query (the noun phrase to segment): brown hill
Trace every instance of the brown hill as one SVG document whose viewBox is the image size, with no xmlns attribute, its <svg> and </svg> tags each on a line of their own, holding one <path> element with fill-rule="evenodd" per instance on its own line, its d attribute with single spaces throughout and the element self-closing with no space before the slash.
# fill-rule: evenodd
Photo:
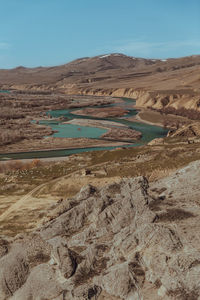
<svg viewBox="0 0 200 300">
<path fill-rule="evenodd" d="M 36 90 L 55 90 L 70 94 L 81 94 L 100 95 L 123 96 L 130 97 L 138 99 L 137 105 L 144 107 L 150 106 L 156 109 L 160 109 L 170 106 L 176 109 L 182 107 L 189 109 L 199 110 L 200 96 L 200 55 L 196 55 L 180 58 L 163 60 L 157 59 L 147 59 L 131 57 L 121 54 L 112 54 L 108 55 L 103 55 L 90 58 L 84 58 L 75 60 L 67 64 L 55 67 L 48 67 L 28 68 L 20 67 L 9 70 L 0 70 L 0 89 Z"/>
</svg>

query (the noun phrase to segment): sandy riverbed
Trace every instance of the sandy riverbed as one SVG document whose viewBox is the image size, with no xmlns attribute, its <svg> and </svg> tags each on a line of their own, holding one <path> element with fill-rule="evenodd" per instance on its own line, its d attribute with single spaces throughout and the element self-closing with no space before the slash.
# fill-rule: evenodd
<svg viewBox="0 0 200 300">
<path fill-rule="evenodd" d="M 75 119 L 65 122 L 62 123 L 64 124 L 71 124 L 83 126 L 95 127 L 99 128 L 108 129 L 112 127 L 119 127 L 126 128 L 127 126 L 123 124 L 111 121 L 101 120 L 83 119 Z"/>
</svg>

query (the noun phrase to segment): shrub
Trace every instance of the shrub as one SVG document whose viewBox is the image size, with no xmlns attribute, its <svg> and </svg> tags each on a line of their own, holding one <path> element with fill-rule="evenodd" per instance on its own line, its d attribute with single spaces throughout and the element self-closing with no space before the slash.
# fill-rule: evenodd
<svg viewBox="0 0 200 300">
<path fill-rule="evenodd" d="M 179 116 L 186 117 L 193 120 L 200 120 L 200 111 L 197 111 L 193 109 L 189 109 L 183 108 L 176 109 L 172 107 L 164 107 L 164 108 L 157 110 L 161 113 L 170 114 L 178 115 Z"/>
</svg>

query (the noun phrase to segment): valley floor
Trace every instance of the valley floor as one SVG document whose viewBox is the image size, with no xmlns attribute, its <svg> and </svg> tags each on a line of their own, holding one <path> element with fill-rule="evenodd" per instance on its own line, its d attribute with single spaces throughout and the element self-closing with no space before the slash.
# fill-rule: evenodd
<svg viewBox="0 0 200 300">
<path fill-rule="evenodd" d="M 141 122 L 147 123 L 148 124 L 160 126 L 162 127 L 167 125 L 169 128 L 174 126 L 177 123 L 185 124 L 189 124 L 193 122 L 193 121 L 187 118 L 170 114 L 166 115 L 160 113 L 160 112 L 144 108 L 137 107 L 135 108 L 139 110 L 139 112 L 135 117 L 129 118 L 129 119 L 133 121 L 135 120 Z"/>
</svg>

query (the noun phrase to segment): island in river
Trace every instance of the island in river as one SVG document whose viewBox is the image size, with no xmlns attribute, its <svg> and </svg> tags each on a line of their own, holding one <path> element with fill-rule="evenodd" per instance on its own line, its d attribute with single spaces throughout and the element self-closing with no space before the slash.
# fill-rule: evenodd
<svg viewBox="0 0 200 300">
<path fill-rule="evenodd" d="M 39 103 L 30 102 L 36 109 L 31 106 L 29 110 L 26 108 L 27 117 L 21 113 L 21 119 L 19 118 L 9 121 L 11 127 L 13 123 L 15 128 L 17 123 L 20 127 L 20 120 L 22 119 L 25 125 L 23 129 L 21 139 L 13 142 L 8 142 L 0 146 L 1 155 L 0 159 L 8 159 L 14 156 L 8 153 L 16 153 L 15 158 L 22 155 L 18 152 L 26 152 L 22 158 L 31 157 L 27 152 L 36 151 L 38 151 L 42 154 L 37 154 L 33 153 L 32 157 L 42 157 L 49 156 L 51 150 L 57 150 L 57 153 L 54 151 L 53 156 L 68 155 L 72 152 L 60 152 L 61 149 L 66 149 L 66 151 L 73 149 L 73 153 L 91 150 L 102 149 L 113 149 L 113 147 L 132 146 L 142 145 L 157 137 L 164 137 L 168 131 L 160 127 L 129 121 L 128 118 L 136 115 L 137 111 L 134 107 L 135 101 L 131 99 L 123 99 L 108 97 L 78 96 L 53 96 L 57 99 L 54 103 L 52 96 L 46 97 L 46 103 L 44 95 L 42 102 L 43 105 L 39 107 Z M 48 132 L 43 130 L 44 133 L 34 138 L 31 133 L 38 129 L 47 128 Z M 85 115 L 79 115 L 77 109 L 78 107 L 84 111 Z M 25 107 L 24 101 L 17 107 Z M 35 119 L 35 123 L 30 123 L 31 117 Z M 12 93 L 6 97 L 13 97 Z M 6 124 L 2 126 L 7 126 L 7 122 L 2 124 Z M 88 113 L 86 111 L 91 112 L 91 115 Z M 27 131 L 28 135 L 24 135 Z"/>
<path fill-rule="evenodd" d="M 101 109 L 97 108 L 90 108 L 92 107 L 82 109 L 80 110 L 74 111 L 73 114 L 85 116 L 91 116 L 95 118 L 100 118 L 117 117 L 121 117 L 125 115 L 129 112 L 129 110 L 121 107 L 119 106 L 112 106 L 110 107 L 102 107 Z"/>
<path fill-rule="evenodd" d="M 128 127 L 127 125 L 115 122 L 103 120 L 80 119 L 79 119 L 73 119 L 73 120 L 66 122 L 63 123 L 66 124 L 72 124 L 76 125 L 93 127 L 106 129 L 107 131 L 100 136 L 101 139 L 106 139 L 116 141 L 135 142 L 136 140 L 140 140 L 142 136 L 142 133 L 138 131 Z"/>
</svg>

